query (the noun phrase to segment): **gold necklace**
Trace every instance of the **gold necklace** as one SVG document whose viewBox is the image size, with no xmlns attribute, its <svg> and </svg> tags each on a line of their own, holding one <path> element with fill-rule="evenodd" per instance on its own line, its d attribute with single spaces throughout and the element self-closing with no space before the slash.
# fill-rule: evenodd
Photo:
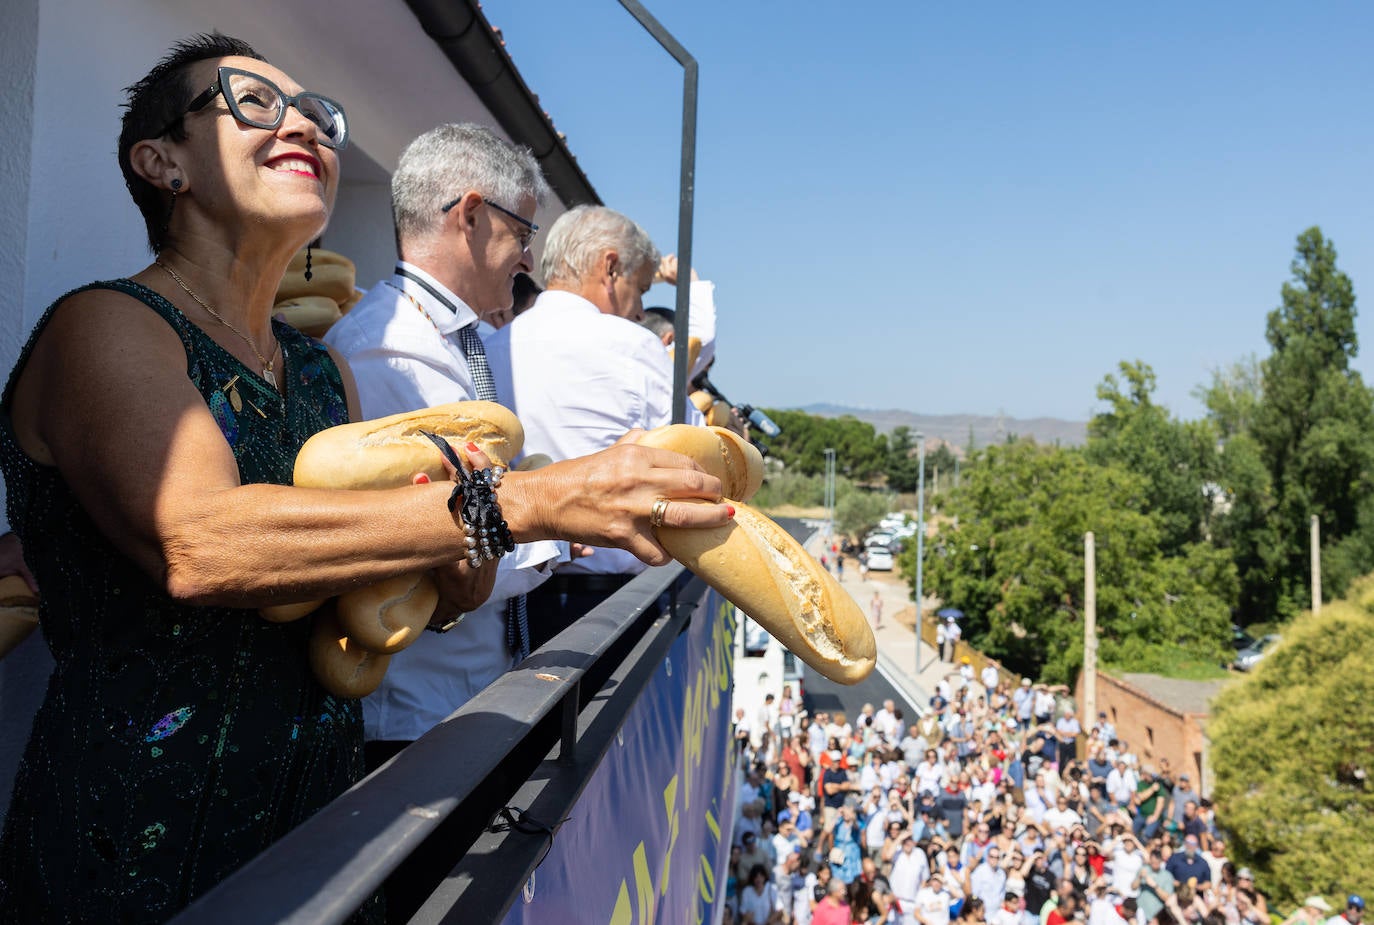
<svg viewBox="0 0 1374 925">
<path fill-rule="evenodd" d="M 193 300 L 216 320 L 248 344 L 262 365 L 262 377 L 272 388 L 277 388 L 277 381 L 273 371 L 276 350 L 274 338 L 273 360 L 265 358 L 252 340 L 246 335 L 231 324 L 205 302 L 167 265 L 156 259 L 155 264 L 166 272 Z"/>
</svg>

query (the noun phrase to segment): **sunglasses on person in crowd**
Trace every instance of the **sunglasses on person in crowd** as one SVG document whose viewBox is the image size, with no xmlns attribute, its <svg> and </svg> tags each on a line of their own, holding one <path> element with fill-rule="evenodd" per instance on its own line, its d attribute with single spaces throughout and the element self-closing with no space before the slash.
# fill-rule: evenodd
<svg viewBox="0 0 1374 925">
<path fill-rule="evenodd" d="M 223 96 L 230 112 L 239 123 L 272 131 L 279 128 L 285 118 L 287 107 L 293 106 L 318 129 L 318 139 L 322 145 L 338 150 L 345 148 L 349 139 L 347 119 L 341 104 L 319 94 L 307 92 L 288 97 L 272 80 L 239 68 L 223 66 L 218 69 L 216 81 L 192 100 L 181 115 L 170 121 L 159 134 L 166 134 L 188 114 L 204 109 L 218 94 Z"/>
</svg>

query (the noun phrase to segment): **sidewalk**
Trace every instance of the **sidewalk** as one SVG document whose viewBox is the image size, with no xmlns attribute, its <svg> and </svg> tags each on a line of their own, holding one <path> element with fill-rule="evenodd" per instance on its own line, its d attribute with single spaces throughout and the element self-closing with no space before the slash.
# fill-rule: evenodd
<svg viewBox="0 0 1374 925">
<path fill-rule="evenodd" d="M 844 577 L 839 582 L 852 596 L 866 615 L 870 615 L 870 605 L 875 591 L 880 594 L 883 602 L 883 621 L 881 627 L 875 629 L 878 654 L 878 670 L 887 680 L 904 693 L 909 701 L 924 713 L 939 680 L 948 674 L 957 672 L 955 666 L 940 662 L 934 649 L 924 642 L 920 646 L 920 672 L 916 671 L 917 643 L 915 631 L 896 620 L 898 613 L 905 610 L 907 620 L 911 619 L 912 602 L 909 587 L 905 582 L 889 579 L 889 573 L 882 573 L 879 579 L 872 572 L 867 580 L 861 579 L 856 560 L 847 556 Z M 825 548 L 828 562 L 831 556 L 818 530 L 806 545 L 807 551 L 817 558 Z M 936 618 L 928 604 L 923 617 L 928 621 Z"/>
</svg>

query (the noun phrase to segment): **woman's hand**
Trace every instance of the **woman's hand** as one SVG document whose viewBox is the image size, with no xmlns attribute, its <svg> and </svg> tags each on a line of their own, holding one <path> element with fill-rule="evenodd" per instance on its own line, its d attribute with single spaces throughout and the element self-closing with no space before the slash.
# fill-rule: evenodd
<svg viewBox="0 0 1374 925">
<path fill-rule="evenodd" d="M 672 559 L 653 534 L 649 519 L 656 501 L 668 500 L 662 515 L 664 526 L 691 528 L 717 527 L 729 522 L 734 510 L 721 502 L 721 481 L 703 471 L 694 461 L 678 453 L 633 444 L 640 431 L 632 431 L 610 448 L 592 455 L 557 463 L 529 473 L 511 472 L 502 486 L 502 508 L 517 540 L 560 539 L 596 546 L 610 546 L 627 550 L 650 565 L 663 565 Z"/>
<path fill-rule="evenodd" d="M 454 562 L 434 568 L 431 573 L 439 591 L 440 599 L 430 623 L 442 626 L 483 605 L 491 596 L 497 573 L 497 561 L 487 561 L 475 568 L 463 557 Z M 490 458 L 473 444 L 469 443 L 460 450 L 455 447 L 455 453 L 462 453 L 467 472 L 492 466 Z M 445 456 L 442 461 L 451 481 L 457 481 L 458 473 L 452 461 Z M 430 480 L 425 473 L 417 473 L 412 479 L 412 484 L 424 484 Z M 462 529 L 461 521 L 457 526 Z"/>
<path fill-rule="evenodd" d="M 22 577 L 34 595 L 39 593 L 36 583 L 24 560 L 20 540 L 12 531 L 0 535 L 0 577 L 15 575 Z"/>
</svg>

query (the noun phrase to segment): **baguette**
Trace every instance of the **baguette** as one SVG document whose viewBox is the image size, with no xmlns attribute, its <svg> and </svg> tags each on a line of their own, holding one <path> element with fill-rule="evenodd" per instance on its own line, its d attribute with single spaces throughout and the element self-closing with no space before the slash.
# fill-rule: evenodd
<svg viewBox="0 0 1374 925">
<path fill-rule="evenodd" d="M 410 574 L 400 576 L 338 596 L 336 612 L 339 626 L 349 638 L 368 651 L 389 655 L 398 652 L 414 642 L 432 617 L 439 602 L 437 586 L 427 574 Z"/>
<path fill-rule="evenodd" d="M 496 466 L 504 466 L 523 447 L 524 432 L 518 420 L 507 408 L 492 402 L 459 402 L 357 423 L 331 427 L 312 436 L 302 448 L 295 463 L 294 484 L 299 487 L 346 489 L 390 489 L 410 484 L 413 474 L 425 472 L 433 482 L 450 479 L 438 449 L 419 432 L 425 431 L 444 437 L 460 447 L 470 441 L 484 451 Z"/>
<path fill-rule="evenodd" d="M 763 477 L 763 462 L 761 453 L 752 445 L 723 428 L 677 424 L 656 428 L 640 436 L 638 444 L 679 452 L 693 459 L 709 474 L 721 480 L 723 497 L 745 501 L 752 497 L 761 485 Z"/>
<path fill-rule="evenodd" d="M 312 671 L 321 685 L 330 693 L 343 698 L 359 698 L 371 693 L 378 687 L 389 665 L 390 656 L 371 652 L 358 645 L 344 633 L 332 609 L 325 609 L 316 614 L 308 649 L 308 658 Z"/>
<path fill-rule="evenodd" d="M 868 676 L 876 665 L 876 644 L 868 619 L 850 595 L 791 536 L 769 518 L 744 503 L 734 503 L 735 515 L 731 523 L 714 529 L 656 527 L 656 535 L 667 551 L 767 630 L 775 638 L 823 676 L 840 684 L 855 684 Z"/>
</svg>

